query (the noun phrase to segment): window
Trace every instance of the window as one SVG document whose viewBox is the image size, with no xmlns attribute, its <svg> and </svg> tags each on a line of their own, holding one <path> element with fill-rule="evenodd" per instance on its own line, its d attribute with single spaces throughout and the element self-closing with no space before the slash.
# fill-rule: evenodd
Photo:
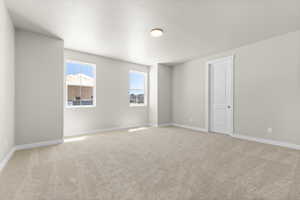
<svg viewBox="0 0 300 200">
<path fill-rule="evenodd" d="M 134 71 L 130 71 L 129 74 L 129 90 L 128 90 L 130 106 L 145 106 L 147 101 L 147 75 L 146 77 L 147 74 L 143 72 Z"/>
<path fill-rule="evenodd" d="M 93 64 L 84 63 L 75 61 L 67 61 L 66 64 L 65 76 L 66 84 L 66 94 L 67 98 L 66 107 L 88 107 L 96 105 L 96 66 Z"/>
</svg>

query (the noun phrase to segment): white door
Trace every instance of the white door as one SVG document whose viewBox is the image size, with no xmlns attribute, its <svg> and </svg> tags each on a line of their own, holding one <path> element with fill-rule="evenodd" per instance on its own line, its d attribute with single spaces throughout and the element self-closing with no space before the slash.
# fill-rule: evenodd
<svg viewBox="0 0 300 200">
<path fill-rule="evenodd" d="M 229 134 L 233 134 L 233 57 L 227 57 L 221 59 L 215 60 L 208 62 L 209 71 L 210 95 L 210 113 L 209 111 L 210 117 L 210 121 L 209 125 L 210 131 L 220 133 Z"/>
</svg>

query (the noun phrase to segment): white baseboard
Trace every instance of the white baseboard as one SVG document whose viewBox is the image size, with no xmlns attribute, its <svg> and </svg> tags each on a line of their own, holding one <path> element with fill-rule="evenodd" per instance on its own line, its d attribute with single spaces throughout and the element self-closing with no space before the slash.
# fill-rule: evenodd
<svg viewBox="0 0 300 200">
<path fill-rule="evenodd" d="M 0 162 L 0 173 L 2 171 L 7 164 L 9 160 L 10 160 L 13 155 L 15 151 L 15 147 L 13 147 L 6 155 Z"/>
<path fill-rule="evenodd" d="M 254 137 L 242 135 L 235 133 L 233 134 L 227 135 L 236 138 L 251 141 L 267 144 L 284 147 L 292 149 L 300 150 L 300 145 L 295 144 L 286 142 L 279 141 L 268 139 Z M 208 129 L 195 127 L 191 126 L 184 125 L 173 123 L 172 125 L 174 126 L 188 129 L 203 132 L 208 132 Z"/>
<path fill-rule="evenodd" d="M 148 126 L 151 127 L 160 127 L 158 126 L 160 125 L 156 124 L 149 123 Z"/>
<path fill-rule="evenodd" d="M 15 146 L 15 150 L 17 151 L 18 150 L 22 150 L 35 148 L 40 147 L 55 145 L 64 143 L 63 142 L 63 139 L 59 140 L 48 141 L 36 143 L 28 144 L 19 145 Z"/>
<path fill-rule="evenodd" d="M 62 144 L 63 142 L 63 140 L 52 140 L 54 141 L 49 141 L 36 143 L 30 144 L 17 145 L 12 148 L 2 160 L 1 162 L 0 160 L 0 172 L 2 171 L 7 164 L 8 162 L 12 157 L 15 151 L 29 149 L 40 147 L 54 145 L 58 144 Z"/>
<path fill-rule="evenodd" d="M 164 127 L 173 126 L 173 123 L 162 123 L 164 124 L 160 124 L 156 127 Z"/>
<path fill-rule="evenodd" d="M 184 128 L 196 131 L 204 132 L 208 132 L 208 129 L 196 127 L 185 125 L 174 123 L 171 124 L 176 127 Z"/>
<path fill-rule="evenodd" d="M 257 142 L 267 144 L 278 146 L 289 148 L 293 149 L 300 150 L 300 145 L 290 143 L 286 142 L 284 142 L 268 139 L 254 137 L 242 135 L 236 133 L 232 135 L 232 137 L 245 140 Z"/>
<path fill-rule="evenodd" d="M 76 132 L 78 133 L 67 134 L 66 137 L 70 137 L 86 135 L 90 135 L 98 133 L 113 131 L 125 130 L 134 128 L 143 127 L 147 127 L 150 125 L 148 124 L 143 124 L 139 125 L 135 125 L 122 127 L 118 127 L 103 129 L 98 129 L 86 131 Z"/>
<path fill-rule="evenodd" d="M 160 124 L 149 124 L 150 127 L 162 127 L 173 126 L 173 123 L 164 123 Z"/>
</svg>

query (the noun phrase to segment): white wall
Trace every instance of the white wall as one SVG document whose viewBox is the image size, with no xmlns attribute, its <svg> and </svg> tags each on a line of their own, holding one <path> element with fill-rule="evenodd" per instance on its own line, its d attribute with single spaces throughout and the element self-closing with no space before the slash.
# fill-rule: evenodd
<svg viewBox="0 0 300 200">
<path fill-rule="evenodd" d="M 206 128 L 206 94 L 205 90 L 206 86 L 206 80 L 205 65 L 208 60 L 216 58 L 235 54 L 234 71 L 235 76 L 234 83 L 234 105 L 235 109 L 234 116 L 234 126 L 236 134 L 300 144 L 300 119 L 299 115 L 300 111 L 300 31 L 298 31 L 242 47 L 234 50 L 211 56 L 194 60 L 180 65 L 174 66 L 173 71 L 173 120 L 175 123 L 193 126 L 200 128 Z M 272 133 L 266 133 L 269 127 L 274 129 Z"/>
<path fill-rule="evenodd" d="M 172 93 L 172 68 L 168 66 L 161 64 L 157 64 L 150 67 L 150 96 L 149 119 L 149 124 L 153 126 L 157 126 L 169 124 L 172 122 L 172 99 L 171 101 Z"/>
<path fill-rule="evenodd" d="M 160 64 L 158 66 L 158 94 L 158 125 L 162 125 L 169 124 L 172 122 L 172 98 L 171 100 L 172 94 L 172 69 L 171 67 Z"/>
<path fill-rule="evenodd" d="M 0 162 L 7 153 L 11 150 L 14 145 L 14 92 L 15 94 L 14 85 L 14 69 L 15 71 L 14 62 L 14 28 L 5 6 L 3 0 L 0 0 Z"/>
<path fill-rule="evenodd" d="M 74 60 L 96 64 L 96 76 L 97 78 L 96 95 L 97 106 L 90 108 L 64 108 L 64 132 L 65 136 L 75 135 L 92 132 L 100 130 L 124 127 L 137 126 L 148 124 L 148 106 L 144 107 L 130 107 L 129 104 L 128 88 L 129 84 L 129 70 L 136 70 L 148 73 L 149 70 L 147 66 L 139 65 L 107 58 L 99 56 L 87 54 L 69 50 L 65 50 L 65 59 Z"/>
<path fill-rule="evenodd" d="M 172 117 L 173 123 L 190 126 L 201 128 L 205 128 L 205 97 L 205 61 L 201 60 L 196 60 L 179 65 L 173 66 L 172 87 Z"/>
<path fill-rule="evenodd" d="M 158 124 L 158 65 L 154 65 L 150 67 L 149 72 L 149 124 L 152 126 L 157 126 Z"/>
<path fill-rule="evenodd" d="M 53 140 L 60 140 L 63 136 L 63 41 L 55 38 L 50 38 L 42 35 L 24 31 L 16 30 L 16 108 L 16 144 L 23 144 L 34 143 Z"/>
</svg>

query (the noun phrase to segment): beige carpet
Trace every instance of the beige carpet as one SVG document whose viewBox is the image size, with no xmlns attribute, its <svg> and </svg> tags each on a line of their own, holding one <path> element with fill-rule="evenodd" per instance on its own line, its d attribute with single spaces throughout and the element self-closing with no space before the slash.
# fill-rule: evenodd
<svg viewBox="0 0 300 200">
<path fill-rule="evenodd" d="M 135 132 L 121 131 L 98 134 L 60 145 L 17 152 L 4 170 L 0 176 L 0 200 L 6 200 L 203 200 L 286 200 L 300 200 L 300 151 L 293 150 L 235 139 L 221 135 L 195 132 L 178 128 L 169 127 L 167 128 L 152 128 Z"/>
</svg>

